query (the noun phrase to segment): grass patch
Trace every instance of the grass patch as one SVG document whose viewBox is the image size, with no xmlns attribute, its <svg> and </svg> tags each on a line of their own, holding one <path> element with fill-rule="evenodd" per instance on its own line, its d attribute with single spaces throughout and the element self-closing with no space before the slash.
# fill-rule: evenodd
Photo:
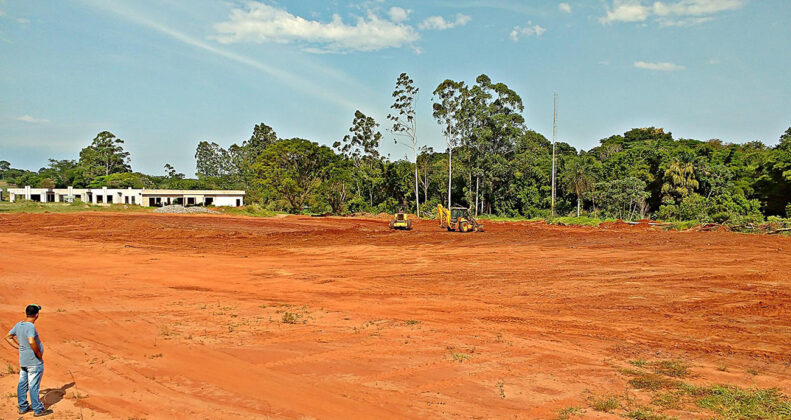
<svg viewBox="0 0 791 420">
<path fill-rule="evenodd" d="M 405 323 L 405 325 L 409 326 L 416 325 L 420 324 L 420 321 L 414 320 L 407 320 Z"/>
<path fill-rule="evenodd" d="M 650 365 L 655 373 L 676 378 L 685 378 L 689 372 L 689 365 L 683 361 L 677 360 L 666 360 L 664 361 L 660 361 L 654 362 Z"/>
<path fill-rule="evenodd" d="M 620 404 L 616 397 L 604 397 L 600 398 L 596 398 L 593 400 L 591 405 L 594 410 L 597 411 L 609 413 L 619 408 Z"/>
<path fill-rule="evenodd" d="M 282 318 L 282 322 L 288 324 L 297 324 L 299 319 L 303 316 L 302 315 L 297 313 L 286 311 L 283 314 Z"/>
<path fill-rule="evenodd" d="M 786 419 L 791 418 L 791 401 L 776 389 L 759 389 L 755 388 L 746 390 L 731 386 L 715 386 L 708 389 L 708 395 L 697 401 L 698 406 L 713 411 L 724 418 L 732 419 Z"/>
<path fill-rule="evenodd" d="M 630 360 L 628 363 L 633 366 L 643 369 L 649 369 L 653 371 L 653 373 L 670 377 L 679 378 L 683 378 L 687 376 L 689 372 L 689 366 L 686 362 L 679 360 L 666 360 L 656 361 L 634 360 Z"/>
<path fill-rule="evenodd" d="M 230 215 L 237 215 L 255 217 L 272 217 L 280 213 L 266 209 L 258 204 L 250 204 L 250 205 L 239 207 L 218 207 L 214 208 L 215 211 L 219 211 L 223 214 Z"/>
<path fill-rule="evenodd" d="M 680 360 L 658 361 L 649 361 L 635 360 L 628 363 L 638 369 L 621 369 L 621 373 L 631 377 L 628 382 L 633 388 L 648 392 L 651 399 L 651 406 L 641 406 L 631 409 L 623 415 L 629 418 L 650 420 L 670 418 L 663 415 L 660 411 L 668 409 L 683 410 L 696 406 L 714 412 L 715 418 L 730 419 L 791 419 L 791 400 L 777 389 L 762 389 L 756 388 L 744 389 L 730 385 L 696 386 L 678 380 L 690 374 L 689 365 Z M 594 400 L 593 404 L 603 404 L 605 400 Z M 592 406 L 597 410 L 598 405 Z"/>
<path fill-rule="evenodd" d="M 95 205 L 82 202 L 66 203 L 45 203 L 21 200 L 13 203 L 9 202 L 0 202 L 0 213 L 30 213 L 34 214 L 47 213 L 63 213 L 86 212 L 153 212 L 152 208 L 124 204 L 102 205 Z"/>
<path fill-rule="evenodd" d="M 558 411 L 558 415 L 557 420 L 567 420 L 576 415 L 580 415 L 584 413 L 584 410 L 580 407 L 568 407 L 562 409 Z"/>
<path fill-rule="evenodd" d="M 673 418 L 661 414 L 657 414 L 649 407 L 638 407 L 626 413 L 625 417 L 636 420 L 668 420 Z"/>
<path fill-rule="evenodd" d="M 474 347 L 469 349 L 465 352 L 452 346 L 445 347 L 450 353 L 450 360 L 461 363 L 472 358 L 475 351 Z"/>
<path fill-rule="evenodd" d="M 701 225 L 700 221 L 693 220 L 691 221 L 669 222 L 672 223 L 668 227 L 668 229 L 673 230 L 687 230 L 695 227 Z"/>
<path fill-rule="evenodd" d="M 653 391 L 656 391 L 668 389 L 672 389 L 678 387 L 679 382 L 657 374 L 643 372 L 639 372 L 632 378 L 628 382 L 631 386 L 637 389 L 641 389 Z"/>
</svg>

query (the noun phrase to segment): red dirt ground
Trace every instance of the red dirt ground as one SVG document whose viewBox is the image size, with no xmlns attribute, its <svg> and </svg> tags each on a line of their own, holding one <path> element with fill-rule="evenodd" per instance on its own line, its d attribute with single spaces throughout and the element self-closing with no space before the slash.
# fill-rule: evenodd
<svg viewBox="0 0 791 420">
<path fill-rule="evenodd" d="M 287 217 L 264 219 L 218 216 L 84 213 L 80 214 L 0 215 L 0 325 L 10 329 L 27 303 L 36 302 L 45 307 L 37 326 L 45 345 L 46 372 L 43 387 L 55 390 L 46 395 L 58 418 L 436 418 L 554 418 L 562 407 L 589 407 L 590 396 L 627 394 L 627 379 L 617 370 L 629 360 L 683 359 L 693 365 L 693 383 L 727 383 L 743 386 L 776 387 L 791 394 L 791 238 L 716 232 L 664 232 L 643 227 L 606 229 L 549 226 L 538 223 L 486 223 L 487 233 L 463 234 L 441 231 L 434 222 L 416 222 L 414 232 L 388 231 L 386 221 L 366 219 Z M 15 375 L 0 373 L 0 419 L 15 414 Z M 0 354 L 0 372 L 16 364 L 16 353 L 8 345 Z M 607 417 L 587 408 L 585 417 Z"/>
</svg>

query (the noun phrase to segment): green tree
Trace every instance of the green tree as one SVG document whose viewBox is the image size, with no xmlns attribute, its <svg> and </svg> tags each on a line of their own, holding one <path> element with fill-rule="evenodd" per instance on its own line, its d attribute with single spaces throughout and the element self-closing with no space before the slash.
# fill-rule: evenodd
<svg viewBox="0 0 791 420">
<path fill-rule="evenodd" d="M 206 177 L 219 178 L 228 176 L 231 172 L 231 159 L 227 150 L 221 147 L 217 143 L 202 141 L 197 146 L 195 155 L 196 163 L 196 175 L 201 178 Z"/>
<path fill-rule="evenodd" d="M 507 162 L 514 150 L 516 140 L 524 130 L 523 126 L 525 121 L 521 113 L 523 109 L 522 99 L 518 94 L 503 83 L 494 83 L 487 75 L 483 74 L 476 78 L 476 83 L 471 89 L 467 101 L 463 102 L 464 123 L 467 127 L 463 142 L 469 149 L 467 166 L 469 170 L 468 189 L 472 194 L 472 176 L 476 177 L 474 190 L 476 214 L 478 210 L 481 177 L 492 193 L 500 182 L 506 182 L 509 177 L 507 172 L 508 166 Z M 492 200 L 498 200 L 497 195 L 491 194 Z"/>
<path fill-rule="evenodd" d="M 469 92 L 464 82 L 456 82 L 447 78 L 445 81 L 441 82 L 433 92 L 433 116 L 442 128 L 448 152 L 448 176 L 447 205 L 449 209 L 452 205 L 453 155 L 453 150 L 459 142 L 464 127 L 463 104 L 467 99 Z"/>
<path fill-rule="evenodd" d="M 562 177 L 563 182 L 566 188 L 574 192 L 577 198 L 576 215 L 580 218 L 580 212 L 582 197 L 587 193 L 593 190 L 595 183 L 595 176 L 594 172 L 596 163 L 592 156 L 588 155 L 583 155 L 571 160 L 566 165 Z"/>
<path fill-rule="evenodd" d="M 332 146 L 354 165 L 357 182 L 358 195 L 369 197 L 369 206 L 373 206 L 373 198 L 377 182 L 381 175 L 377 170 L 378 166 L 379 154 L 378 149 L 382 136 L 377 129 L 379 125 L 375 122 L 374 118 L 367 116 L 357 109 L 350 130 L 350 134 L 345 136 L 342 141 L 336 141 Z M 367 189 L 367 193 L 363 190 Z"/>
<path fill-rule="evenodd" d="M 349 160 L 340 158 L 334 161 L 327 170 L 326 180 L 323 183 L 321 189 L 329 206 L 333 214 L 342 214 L 346 209 L 347 202 L 352 194 L 352 188 L 354 184 L 354 171 L 350 164 Z"/>
<path fill-rule="evenodd" d="M 599 205 L 606 216 L 622 219 L 632 219 L 639 215 L 643 216 L 645 201 L 648 195 L 645 182 L 635 177 L 629 177 L 625 178 L 597 183 L 594 190 L 588 193 L 588 197 L 594 202 L 594 206 Z"/>
<path fill-rule="evenodd" d="M 115 173 L 131 172 L 129 161 L 130 154 L 123 149 L 124 141 L 118 138 L 109 131 L 102 131 L 93 140 L 91 145 L 81 150 L 79 156 L 79 166 L 82 168 L 87 179 L 93 179 L 99 176 L 106 176 Z"/>
<path fill-rule="evenodd" d="M 781 135 L 779 144 L 770 150 L 766 159 L 761 165 L 760 175 L 755 183 L 765 204 L 765 213 L 773 215 L 783 215 L 786 211 L 787 206 L 791 203 L 791 127 Z"/>
<path fill-rule="evenodd" d="M 414 82 L 406 73 L 402 73 L 397 80 L 395 89 L 392 95 L 394 99 L 394 103 L 390 108 L 394 110 L 394 114 L 390 114 L 386 117 L 393 122 L 391 132 L 398 136 L 405 137 L 407 141 L 405 145 L 412 150 L 414 161 L 417 162 L 418 146 L 416 131 L 415 106 L 419 89 L 414 86 Z M 415 166 L 414 179 L 414 183 L 416 210 L 417 217 L 420 217 L 419 185 L 417 165 Z"/>
<path fill-rule="evenodd" d="M 266 147 L 257 160 L 253 167 L 255 174 L 255 182 L 259 183 L 272 190 L 278 198 L 286 201 L 291 212 L 299 212 L 318 190 L 326 178 L 330 163 L 335 159 L 335 155 L 330 148 L 304 139 L 294 138 L 273 143 Z"/>
<path fill-rule="evenodd" d="M 54 181 L 56 187 L 61 188 L 69 186 L 81 185 L 82 181 L 80 178 L 80 169 L 77 163 L 73 160 L 61 160 L 49 159 L 49 164 L 47 167 L 39 169 L 39 174 Z"/>
<path fill-rule="evenodd" d="M 172 180 L 181 180 L 185 178 L 185 175 L 182 173 L 177 172 L 177 171 L 171 164 L 167 163 L 164 166 L 165 171 L 168 178 Z"/>
</svg>

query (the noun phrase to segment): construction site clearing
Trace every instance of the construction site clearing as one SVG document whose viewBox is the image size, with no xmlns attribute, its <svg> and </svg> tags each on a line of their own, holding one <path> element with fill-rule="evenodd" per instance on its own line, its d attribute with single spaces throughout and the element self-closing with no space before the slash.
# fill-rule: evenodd
<svg viewBox="0 0 791 420">
<path fill-rule="evenodd" d="M 543 223 L 486 221 L 486 234 L 456 234 L 440 228 L 436 220 L 412 220 L 412 231 L 390 230 L 386 219 L 294 216 L 255 218 L 205 214 L 55 213 L 51 214 L 0 214 L 0 323 L 10 329 L 28 302 L 44 306 L 37 326 L 46 350 L 46 371 L 42 385 L 44 401 L 56 412 L 51 418 L 525 418 L 618 418 L 637 408 L 678 418 L 711 418 L 715 413 L 683 396 L 673 406 L 656 403 L 658 397 L 682 388 L 661 387 L 673 380 L 701 387 L 717 384 L 791 394 L 791 237 L 726 232 L 670 232 L 648 225 L 609 224 L 600 228 L 547 225 Z M 7 347 L 0 355 L 0 419 L 14 414 L 17 354 Z M 665 364 L 684 367 L 668 373 Z M 660 387 L 644 386 L 649 377 Z"/>
</svg>

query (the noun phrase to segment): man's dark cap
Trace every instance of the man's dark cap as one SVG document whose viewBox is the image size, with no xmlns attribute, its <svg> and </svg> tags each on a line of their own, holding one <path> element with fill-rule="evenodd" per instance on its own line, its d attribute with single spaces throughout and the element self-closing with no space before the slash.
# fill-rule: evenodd
<svg viewBox="0 0 791 420">
<path fill-rule="evenodd" d="M 41 309 L 41 306 L 37 304 L 30 304 L 26 307 L 26 311 L 25 311 L 27 316 L 34 316 L 38 314 Z"/>
</svg>

